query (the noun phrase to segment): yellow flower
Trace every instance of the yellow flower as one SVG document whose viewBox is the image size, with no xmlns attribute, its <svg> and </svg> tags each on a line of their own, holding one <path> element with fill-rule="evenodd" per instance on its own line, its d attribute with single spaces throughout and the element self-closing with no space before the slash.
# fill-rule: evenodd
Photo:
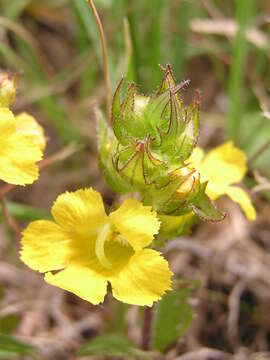
<svg viewBox="0 0 270 360">
<path fill-rule="evenodd" d="M 156 213 L 151 211 L 151 207 L 144 206 L 135 199 L 127 199 L 118 209 L 107 216 L 105 212 L 103 202 L 100 194 L 91 188 L 62 194 L 58 197 L 52 208 L 52 214 L 55 221 L 49 221 L 41 220 L 30 223 L 23 234 L 21 256 L 22 261 L 33 269 L 45 273 L 45 281 L 52 285 L 65 289 L 94 304 L 102 303 L 107 291 L 107 283 L 111 283 L 113 296 L 120 301 L 131 304 L 152 306 L 153 302 L 160 299 L 165 292 L 171 288 L 171 273 L 166 260 L 157 251 L 147 248 L 151 243 L 160 226 Z M 56 274 L 51 273 L 58 270 Z"/>
<path fill-rule="evenodd" d="M 195 148 L 191 156 L 188 161 L 193 167 L 199 171 L 201 180 L 203 181 L 208 181 L 206 192 L 209 197 L 214 200 L 223 195 L 228 195 L 232 200 L 240 205 L 249 220 L 254 220 L 256 217 L 256 212 L 248 195 L 242 188 L 231 185 L 233 184 L 241 182 L 245 175 L 247 170 L 247 161 L 245 153 L 234 146 L 232 142 L 227 142 L 220 146 L 219 146 L 212 150 L 205 156 L 203 150 L 199 148 Z"/>
<path fill-rule="evenodd" d="M 12 184 L 19 185 L 31 184 L 38 178 L 39 170 L 36 162 L 42 159 L 42 151 L 45 145 L 41 146 L 38 139 L 42 136 L 44 137 L 43 131 L 32 117 L 31 120 L 32 125 L 28 125 L 28 130 L 24 127 L 23 122 L 27 116 L 30 118 L 27 114 L 22 114 L 16 117 L 13 114 L 7 107 L 0 107 L 0 179 Z M 34 127 L 37 129 L 40 128 L 34 136 L 32 132 Z"/>
</svg>

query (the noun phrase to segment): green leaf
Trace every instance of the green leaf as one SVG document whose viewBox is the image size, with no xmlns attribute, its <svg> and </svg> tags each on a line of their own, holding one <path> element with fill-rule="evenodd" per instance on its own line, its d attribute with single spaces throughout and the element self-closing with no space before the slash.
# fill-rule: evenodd
<svg viewBox="0 0 270 360">
<path fill-rule="evenodd" d="M 117 356 L 125 359 L 127 357 L 134 358 L 132 359 L 148 360 L 150 359 L 149 355 L 145 352 L 133 346 L 133 345 L 130 341 L 119 335 L 108 334 L 103 336 L 97 337 L 93 339 L 85 345 L 78 351 L 77 356 L 97 355 L 102 356 Z"/>
<path fill-rule="evenodd" d="M 34 352 L 35 352 L 34 348 L 32 346 L 25 343 L 19 341 L 12 337 L 2 334 L 0 334 L 0 359 L 6 360 L 9 359 L 17 359 L 22 356 L 34 356 Z"/>
<path fill-rule="evenodd" d="M 163 352 L 175 341 L 185 335 L 191 323 L 193 316 L 193 311 L 191 307 L 188 303 L 188 299 L 191 291 L 189 288 L 184 288 L 182 289 L 178 289 L 168 293 L 156 304 L 154 316 L 153 329 L 153 345 L 156 350 Z"/>
<path fill-rule="evenodd" d="M 32 221 L 46 218 L 47 219 L 51 219 L 51 215 L 46 211 L 45 210 L 34 207 L 27 205 L 15 202 L 7 201 L 6 203 L 8 212 L 15 218 L 22 221 Z M 2 219 L 2 210 L 0 210 L 0 219 Z"/>
</svg>

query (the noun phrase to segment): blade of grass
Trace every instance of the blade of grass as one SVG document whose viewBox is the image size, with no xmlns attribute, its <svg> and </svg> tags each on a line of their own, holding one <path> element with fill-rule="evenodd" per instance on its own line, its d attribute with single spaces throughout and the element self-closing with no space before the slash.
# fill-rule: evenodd
<svg viewBox="0 0 270 360">
<path fill-rule="evenodd" d="M 159 82 L 161 77 L 161 73 L 158 64 L 162 63 L 163 61 L 162 44 L 164 43 L 163 34 L 165 34 L 164 24 L 163 17 L 165 6 L 165 0 L 150 0 L 146 2 L 147 6 L 146 7 L 150 30 L 148 36 L 147 42 L 147 46 L 145 50 L 147 57 L 147 64 L 151 77 L 151 82 L 156 86 Z"/>
<path fill-rule="evenodd" d="M 166 62 L 173 62 L 173 68 L 177 79 L 181 79 L 184 77 L 184 73 L 186 65 L 187 57 L 187 50 L 189 46 L 187 39 L 187 37 L 189 30 L 189 24 L 194 13 L 195 9 L 194 5 L 187 1 L 182 1 L 180 4 L 176 4 L 177 8 L 173 9 L 175 18 L 177 19 L 177 31 L 174 35 L 172 39 L 173 59 L 171 60 L 170 58 L 166 59 Z"/>
<path fill-rule="evenodd" d="M 85 30 L 85 27 L 79 12 L 77 6 L 75 6 L 75 1 L 72 1 L 71 4 L 73 10 L 75 23 L 75 42 L 79 53 L 85 53 L 86 49 L 89 49 L 89 45 L 90 43 L 89 38 Z M 84 97 L 89 95 L 94 86 L 97 79 L 98 71 L 97 62 L 92 60 L 92 64 L 86 68 L 82 74 L 80 83 L 79 84 L 79 94 L 80 98 L 84 98 Z M 92 49 L 91 50 L 93 53 Z"/>
<path fill-rule="evenodd" d="M 253 0 L 236 0 L 236 17 L 238 25 L 238 29 L 236 37 L 234 41 L 232 57 L 232 65 L 229 83 L 230 110 L 228 122 L 227 136 L 234 141 L 237 141 L 238 132 L 240 127 L 241 119 L 243 115 L 243 86 L 244 80 L 246 59 L 248 51 L 248 45 L 245 34 L 247 28 L 252 18 L 254 2 Z"/>
<path fill-rule="evenodd" d="M 124 26 L 125 49 L 125 63 L 126 71 L 125 76 L 127 81 L 130 82 L 136 82 L 136 73 L 135 64 L 134 53 L 129 23 L 127 18 L 124 18 L 123 22 Z"/>
<path fill-rule="evenodd" d="M 5 16 L 10 19 L 18 18 L 22 12 L 26 7 L 26 6 L 30 4 L 31 0 L 20 0 L 12 1 L 12 2 L 9 0 L 2 0 L 2 6 L 4 10 Z"/>
</svg>

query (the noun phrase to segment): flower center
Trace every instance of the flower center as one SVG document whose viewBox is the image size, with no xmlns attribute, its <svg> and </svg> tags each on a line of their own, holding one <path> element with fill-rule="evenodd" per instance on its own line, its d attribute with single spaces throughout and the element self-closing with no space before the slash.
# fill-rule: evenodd
<svg viewBox="0 0 270 360">
<path fill-rule="evenodd" d="M 95 251 L 96 255 L 99 261 L 102 266 L 108 269 L 111 269 L 113 265 L 112 264 L 107 257 L 105 253 L 105 242 L 111 239 L 113 232 L 110 224 L 109 223 L 105 225 L 104 225 L 100 232 L 99 233 L 97 239 L 96 238 Z"/>
<path fill-rule="evenodd" d="M 120 234 L 116 230 L 112 224 L 106 223 L 100 230 L 96 239 L 94 251 L 97 258 L 102 267 L 108 270 L 116 270 L 120 268 L 126 264 L 134 253 L 134 251 L 127 240 Z"/>
</svg>

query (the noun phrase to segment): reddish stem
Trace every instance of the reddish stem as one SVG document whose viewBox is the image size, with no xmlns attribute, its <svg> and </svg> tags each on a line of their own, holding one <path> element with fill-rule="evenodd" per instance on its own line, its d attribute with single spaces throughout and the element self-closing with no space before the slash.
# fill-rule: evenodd
<svg viewBox="0 0 270 360">
<path fill-rule="evenodd" d="M 145 351 L 149 350 L 151 338 L 152 317 L 152 308 L 150 307 L 144 307 L 143 312 L 143 320 L 142 339 L 142 347 Z"/>
</svg>

